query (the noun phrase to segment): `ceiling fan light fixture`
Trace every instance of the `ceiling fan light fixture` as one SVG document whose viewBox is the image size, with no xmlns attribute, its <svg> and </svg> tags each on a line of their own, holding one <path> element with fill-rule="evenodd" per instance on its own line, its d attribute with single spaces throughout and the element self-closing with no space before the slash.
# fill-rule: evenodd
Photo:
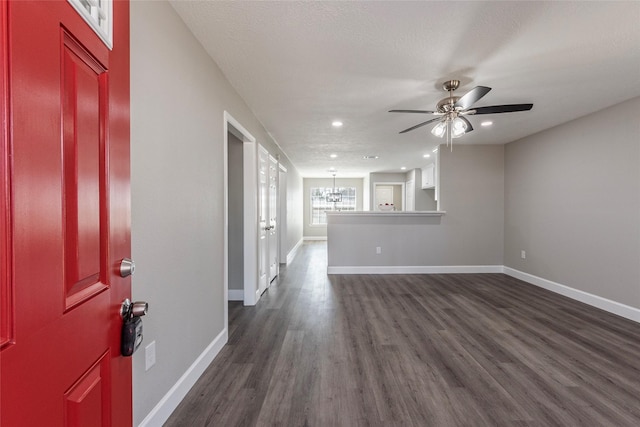
<svg viewBox="0 0 640 427">
<path fill-rule="evenodd" d="M 463 115 L 478 115 L 507 113 L 532 110 L 532 103 L 522 104 L 497 105 L 481 107 L 474 107 L 475 103 L 485 96 L 492 88 L 484 86 L 477 86 L 461 96 L 453 96 L 453 92 L 460 86 L 460 80 L 448 80 L 443 85 L 443 89 L 449 93 L 448 97 L 440 100 L 436 105 L 436 110 L 405 110 L 395 109 L 388 112 L 399 113 L 432 114 L 436 117 L 400 131 L 402 134 L 432 123 L 437 122 L 430 132 L 435 136 L 441 138 L 446 137 L 447 146 L 452 145 L 452 139 L 459 137 L 474 130 L 472 125 Z M 492 124 L 488 121 L 482 123 L 482 127 Z"/>
<path fill-rule="evenodd" d="M 431 133 L 435 136 L 441 138 L 444 136 L 446 129 L 446 122 L 442 121 L 432 128 Z"/>
<path fill-rule="evenodd" d="M 467 125 L 466 122 L 458 117 L 457 117 L 453 120 L 452 125 L 452 138 L 456 138 L 460 137 L 465 134 L 467 129 Z"/>
</svg>

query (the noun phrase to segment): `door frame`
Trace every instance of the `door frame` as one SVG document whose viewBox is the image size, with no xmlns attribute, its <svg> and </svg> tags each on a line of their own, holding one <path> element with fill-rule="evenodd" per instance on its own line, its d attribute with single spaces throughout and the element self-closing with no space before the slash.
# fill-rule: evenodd
<svg viewBox="0 0 640 427">
<path fill-rule="evenodd" d="M 257 281 L 258 272 L 257 241 L 258 237 L 257 186 L 257 143 L 255 138 L 229 113 L 225 110 L 223 114 L 223 180 L 224 204 L 223 208 L 224 226 L 224 258 L 223 262 L 224 302 L 224 325 L 228 330 L 228 256 L 228 194 L 229 190 L 228 169 L 228 133 L 230 132 L 243 142 L 243 188 L 244 218 L 243 229 L 244 239 L 243 246 L 244 286 L 243 301 L 245 306 L 255 305 L 259 299 Z"/>
<path fill-rule="evenodd" d="M 287 237 L 287 171 L 286 167 L 279 163 L 278 178 L 278 209 L 277 207 L 278 215 L 278 223 L 279 227 L 278 240 L 278 253 L 279 257 L 278 262 L 281 264 L 286 263 L 287 257 L 286 247 Z"/>
<path fill-rule="evenodd" d="M 268 289 L 270 283 L 269 278 L 269 229 L 266 227 L 271 224 L 268 219 L 269 215 L 269 194 L 270 184 L 269 179 L 270 163 L 270 155 L 267 149 L 258 143 L 257 154 L 257 163 L 256 167 L 257 175 L 257 212 L 258 216 L 257 241 L 258 270 L 257 279 L 257 299 Z"/>
<path fill-rule="evenodd" d="M 280 198 L 279 177 L 280 171 L 279 166 L 280 164 L 278 155 L 269 154 L 268 202 L 269 220 L 271 224 L 271 214 L 275 214 L 276 229 L 275 234 L 267 233 L 268 245 L 267 243 L 269 268 L 267 283 L 267 290 L 272 282 L 279 274 L 279 270 L 280 226 L 280 210 L 279 212 Z M 275 274 L 271 278 L 271 261 L 275 262 Z M 275 244 L 275 249 L 272 254 L 272 244 Z M 272 177 L 275 182 L 272 189 Z M 275 197 L 272 197 L 272 191 L 275 191 Z M 274 201 L 274 206 L 271 205 Z"/>
<path fill-rule="evenodd" d="M 413 171 L 413 178 L 406 181 L 405 188 L 405 209 L 403 210 L 410 211 L 415 211 L 415 171 Z"/>
<path fill-rule="evenodd" d="M 7 4 L 1 4 L 0 9 L 0 101 L 2 115 L 0 119 L 3 124 L 0 134 L 0 349 L 12 339 L 12 305 L 11 258 L 12 244 L 10 222 L 10 190 L 9 186 L 11 173 L 11 164 L 9 160 L 10 148 L 9 149 L 10 134 L 9 126 L 8 75 L 7 14 Z"/>
</svg>

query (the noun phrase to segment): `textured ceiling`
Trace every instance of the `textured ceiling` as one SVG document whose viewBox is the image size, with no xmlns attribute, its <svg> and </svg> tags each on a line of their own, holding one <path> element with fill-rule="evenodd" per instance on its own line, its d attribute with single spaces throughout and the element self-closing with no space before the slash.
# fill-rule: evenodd
<svg viewBox="0 0 640 427">
<path fill-rule="evenodd" d="M 391 109 L 434 109 L 436 102 L 447 95 L 441 88 L 442 82 L 453 78 L 462 80 L 457 96 L 480 84 L 494 89 L 475 106 L 518 103 L 534 103 L 532 111 L 469 118 L 476 130 L 454 141 L 461 144 L 504 144 L 640 95 L 640 2 L 553 2 L 321 1 L 309 2 L 287 1 L 171 1 L 172 5 L 261 122 L 304 176 L 329 176 L 328 168 L 337 167 L 338 176 L 361 176 L 369 172 L 395 172 L 425 165 L 423 156 L 443 141 L 429 134 L 430 125 L 402 135 L 397 132 L 431 117 L 422 115 L 387 113 Z M 493 119 L 494 125 L 487 128 L 479 126 L 481 119 Z M 344 122 L 343 128 L 331 128 L 334 118 Z M 379 155 L 379 160 L 364 160 L 363 155 Z"/>
</svg>

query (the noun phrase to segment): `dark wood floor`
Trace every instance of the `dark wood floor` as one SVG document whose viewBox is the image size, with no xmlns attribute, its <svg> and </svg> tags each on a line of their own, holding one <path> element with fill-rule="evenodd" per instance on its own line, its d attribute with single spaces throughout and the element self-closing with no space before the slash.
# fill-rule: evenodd
<svg viewBox="0 0 640 427">
<path fill-rule="evenodd" d="M 326 275 L 326 246 L 324 242 L 306 244 L 254 308 L 231 302 L 229 316 L 230 340 L 169 420 L 165 426 L 563 426 L 640 426 L 640 325 L 500 274 L 402 275 Z"/>
</svg>

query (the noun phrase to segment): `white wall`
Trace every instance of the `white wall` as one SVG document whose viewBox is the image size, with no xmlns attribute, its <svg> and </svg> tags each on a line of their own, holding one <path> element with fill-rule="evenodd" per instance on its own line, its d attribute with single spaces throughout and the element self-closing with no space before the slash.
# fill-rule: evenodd
<svg viewBox="0 0 640 427">
<path fill-rule="evenodd" d="M 133 282 L 133 298 L 149 301 L 150 310 L 144 321 L 144 343 L 133 359 L 134 424 L 138 425 L 160 401 L 215 338 L 224 332 L 223 239 L 224 233 L 223 176 L 224 146 L 223 111 L 227 111 L 273 154 L 278 154 L 288 171 L 289 220 L 288 245 L 292 249 L 302 236 L 300 205 L 302 183 L 299 174 L 269 136 L 167 2 L 131 2 L 131 127 L 132 253 L 137 267 Z M 146 372 L 144 366 L 144 346 L 156 341 L 157 364 Z"/>
<path fill-rule="evenodd" d="M 640 97 L 506 145 L 505 216 L 505 266 L 639 309 L 640 307 Z M 520 257 L 521 250 L 526 250 L 526 260 Z"/>
<path fill-rule="evenodd" d="M 303 205 L 303 180 L 294 168 L 293 175 L 287 165 L 287 241 L 288 253 L 296 247 L 301 241 L 303 237 L 304 222 Z M 287 260 L 283 259 L 279 261 L 283 263 Z"/>
<path fill-rule="evenodd" d="M 453 151 L 440 145 L 439 156 L 439 210 L 448 212 L 442 219 L 447 239 L 441 243 L 450 250 L 452 259 L 456 259 L 459 266 L 469 262 L 473 265 L 503 265 L 504 209 L 504 145 L 463 145 L 455 144 Z"/>
</svg>

